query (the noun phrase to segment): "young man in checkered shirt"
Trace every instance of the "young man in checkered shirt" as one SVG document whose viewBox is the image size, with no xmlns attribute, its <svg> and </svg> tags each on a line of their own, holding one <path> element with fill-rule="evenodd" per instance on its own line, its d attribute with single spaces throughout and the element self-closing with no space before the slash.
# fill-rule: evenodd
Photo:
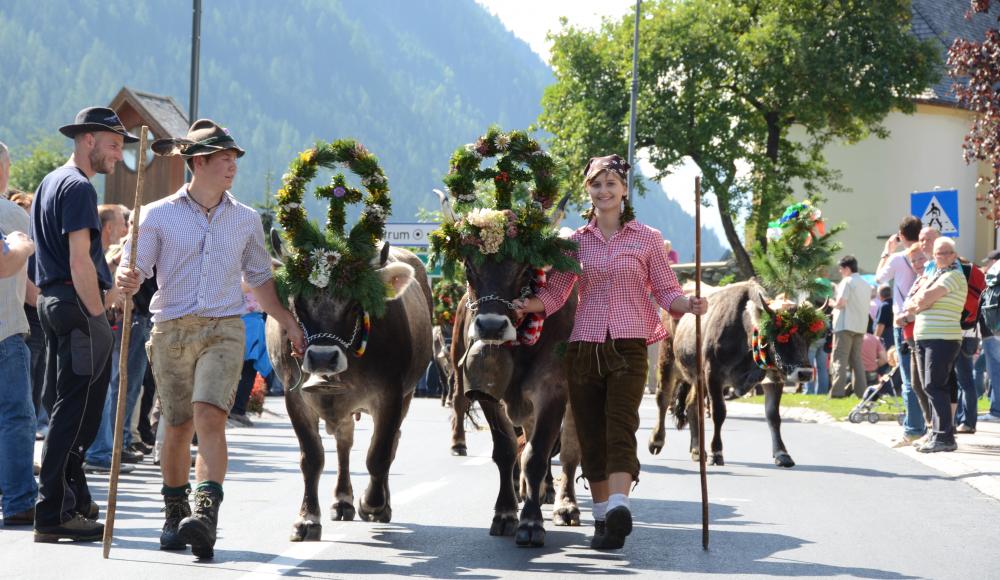
<svg viewBox="0 0 1000 580">
<path fill-rule="evenodd" d="M 640 425 L 638 412 L 647 375 L 647 345 L 662 340 L 666 335 L 651 297 L 662 307 L 677 313 L 705 314 L 708 306 L 706 298 L 685 297 L 669 264 L 660 232 L 636 221 L 628 200 L 626 181 L 630 165 L 617 155 L 592 158 L 584 170 L 585 184 L 592 203 L 588 224 L 578 229 L 570 238 L 579 244 L 575 257 L 580 261 L 582 273 L 556 272 L 535 297 L 517 301 L 518 313 L 544 312 L 548 316 L 563 306 L 576 283 L 579 301 L 566 357 L 570 401 L 580 440 L 584 476 L 589 480 L 593 497 L 596 532 L 591 544 L 594 549 L 620 549 L 632 527 L 628 493 L 640 470 L 635 433 Z"/>
<path fill-rule="evenodd" d="M 298 355 L 304 350 L 304 336 L 291 312 L 278 301 L 259 215 L 228 192 L 237 171 L 237 159 L 245 154 L 228 132 L 209 119 L 195 121 L 185 139 L 162 139 L 152 143 L 155 154 L 184 156 L 194 177 L 174 194 L 147 206 L 142 210 L 134 271 L 127 269 L 130 246 L 126 244 L 116 279 L 126 293 L 134 293 L 144 279 L 156 275 L 159 288 L 150 305 L 154 323 L 147 349 L 161 403 L 161 419 L 167 427 L 161 459 L 166 519 L 160 539 L 162 550 L 184 550 L 188 544 L 198 558 L 213 558 L 219 507 L 223 498 L 222 484 L 227 470 L 226 419 L 232 406 L 243 363 L 245 330 L 241 315 L 245 310 L 241 282 L 246 281 L 262 308 L 280 324 Z M 191 440 L 196 432 L 199 439 L 194 514 L 188 504 Z"/>
</svg>

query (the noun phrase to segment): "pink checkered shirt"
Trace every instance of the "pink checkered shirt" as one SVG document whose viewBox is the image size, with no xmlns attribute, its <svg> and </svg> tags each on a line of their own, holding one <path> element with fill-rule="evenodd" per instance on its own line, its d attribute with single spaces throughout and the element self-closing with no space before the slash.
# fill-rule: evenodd
<svg viewBox="0 0 1000 580">
<path fill-rule="evenodd" d="M 551 273 L 546 287 L 539 289 L 537 295 L 544 304 L 547 317 L 564 305 L 578 279 L 578 302 L 574 328 L 569 340 L 602 343 L 608 338 L 642 338 L 650 345 L 668 336 L 661 323 L 653 299 L 666 310 L 683 292 L 668 262 L 663 247 L 663 238 L 659 231 L 632 220 L 607 241 L 594 221 L 578 229 L 570 238 L 579 245 L 574 257 L 581 262 L 582 275 L 565 272 Z"/>
<path fill-rule="evenodd" d="M 190 315 L 209 317 L 239 316 L 247 312 L 240 283 L 243 278 L 250 287 L 257 288 L 272 278 L 271 262 L 265 248 L 262 221 L 255 210 L 239 202 L 228 192 L 209 222 L 202 211 L 189 199 L 186 184 L 174 194 L 142 208 L 136 266 L 142 278 L 152 277 L 154 266 L 159 287 L 149 307 L 155 322 L 162 322 Z M 125 243 L 121 264 L 127 264 L 131 244 Z"/>
</svg>

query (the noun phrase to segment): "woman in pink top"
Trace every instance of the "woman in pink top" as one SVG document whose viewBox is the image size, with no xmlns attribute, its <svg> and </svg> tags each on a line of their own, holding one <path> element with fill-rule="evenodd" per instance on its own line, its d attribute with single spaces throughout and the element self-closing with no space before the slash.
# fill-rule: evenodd
<svg viewBox="0 0 1000 580">
<path fill-rule="evenodd" d="M 582 273 L 556 272 L 535 297 L 515 301 L 519 314 L 542 312 L 549 316 L 563 306 L 576 283 L 579 298 L 574 327 L 565 356 L 571 406 L 581 445 L 584 476 L 589 480 L 594 502 L 595 533 L 591 546 L 597 549 L 620 549 L 632 527 L 628 496 L 633 481 L 638 481 L 639 467 L 635 434 L 639 425 L 639 410 L 647 373 L 647 345 L 662 340 L 666 335 L 651 295 L 661 307 L 680 313 L 706 313 L 707 300 L 685 297 L 668 263 L 660 232 L 636 221 L 626 195 L 629 164 L 616 155 L 592 158 L 584 170 L 585 185 L 592 202 L 588 223 L 570 237 L 579 245 L 574 257 L 580 261 Z"/>
</svg>

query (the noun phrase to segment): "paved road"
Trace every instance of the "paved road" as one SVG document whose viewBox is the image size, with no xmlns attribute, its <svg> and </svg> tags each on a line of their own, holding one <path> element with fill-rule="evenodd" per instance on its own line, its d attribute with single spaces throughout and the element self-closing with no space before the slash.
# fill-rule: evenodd
<svg viewBox="0 0 1000 580">
<path fill-rule="evenodd" d="M 434 400 L 416 400 L 407 419 L 391 479 L 394 519 L 391 524 L 325 521 L 323 542 L 294 544 L 287 540 L 301 497 L 297 444 L 278 399 L 268 399 L 268 406 L 281 413 L 265 416 L 254 429 L 230 430 L 231 470 L 221 514 L 221 534 L 214 563 L 196 563 L 191 555 L 157 551 L 160 520 L 159 476 L 150 464 L 122 479 L 115 545 L 110 561 L 102 561 L 100 545 L 33 544 L 30 533 L 19 528 L 0 530 L 0 578 L 139 578 L 149 580 L 164 578 L 383 577 L 407 575 L 438 578 L 559 577 L 583 574 L 677 577 L 708 575 L 894 578 L 989 578 L 1000 571 L 1000 552 L 997 548 L 1000 503 L 963 483 L 856 433 L 828 424 L 785 422 L 784 435 L 799 466 L 785 471 L 771 465 L 766 425 L 761 418 L 736 410 L 726 424 L 726 467 L 711 469 L 709 476 L 712 526 L 711 549 L 703 553 L 700 544 L 700 512 L 697 467 L 685 454 L 687 433 L 670 432 L 664 456 L 650 457 L 643 447 L 655 410 L 648 396 L 642 408 L 644 429 L 640 431 L 643 472 L 632 503 L 637 527 L 621 553 L 596 553 L 586 548 L 590 534 L 589 495 L 581 488 L 584 527 L 559 529 L 550 524 L 545 548 L 518 549 L 511 538 L 492 538 L 487 533 L 498 483 L 487 432 L 469 433 L 470 457 L 457 459 L 448 454 L 447 414 Z M 365 487 L 364 456 L 371 424 L 364 418 L 359 426 L 351 471 L 357 494 Z M 321 480 L 321 494 L 330 496 L 334 479 L 330 473 Z M 106 479 L 95 478 L 102 508 Z M 332 444 L 326 462 L 329 470 L 336 465 Z"/>
</svg>

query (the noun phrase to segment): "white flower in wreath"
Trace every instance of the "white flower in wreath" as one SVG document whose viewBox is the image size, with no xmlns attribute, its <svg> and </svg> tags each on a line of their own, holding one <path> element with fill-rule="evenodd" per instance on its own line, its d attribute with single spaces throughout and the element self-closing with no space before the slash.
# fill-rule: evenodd
<svg viewBox="0 0 1000 580">
<path fill-rule="evenodd" d="M 461 194 L 456 196 L 459 201 L 466 202 L 470 202 L 476 200 L 476 195 L 473 191 L 473 193 Z"/>
<path fill-rule="evenodd" d="M 548 153 L 544 150 L 539 149 L 539 150 L 532 152 L 531 155 L 534 156 L 547 157 Z"/>
<path fill-rule="evenodd" d="M 496 148 L 500 151 L 505 151 L 510 147 L 511 139 L 509 135 L 501 133 L 502 134 L 497 135 L 494 141 Z"/>
<path fill-rule="evenodd" d="M 477 158 L 481 157 L 476 147 L 476 143 L 469 143 L 465 145 L 465 150 L 470 153 Z"/>
<path fill-rule="evenodd" d="M 372 205 L 364 210 L 364 213 L 368 215 L 372 219 L 376 221 L 384 221 L 386 217 L 386 211 L 380 206 L 376 205 Z"/>
<path fill-rule="evenodd" d="M 286 211 L 291 211 L 302 207 L 301 204 L 295 202 L 290 203 L 285 204 L 281 207 Z"/>
<path fill-rule="evenodd" d="M 329 272 L 316 266 L 310 274 L 309 279 L 310 284 L 320 288 L 325 288 L 329 283 Z"/>
<path fill-rule="evenodd" d="M 385 184 L 385 179 L 382 175 L 378 174 L 374 174 L 361 180 L 362 185 L 368 188 L 374 187 L 381 186 Z"/>
<path fill-rule="evenodd" d="M 287 184 L 291 181 L 292 177 L 292 173 L 286 173 L 282 175 L 282 179 L 283 183 Z"/>
</svg>

